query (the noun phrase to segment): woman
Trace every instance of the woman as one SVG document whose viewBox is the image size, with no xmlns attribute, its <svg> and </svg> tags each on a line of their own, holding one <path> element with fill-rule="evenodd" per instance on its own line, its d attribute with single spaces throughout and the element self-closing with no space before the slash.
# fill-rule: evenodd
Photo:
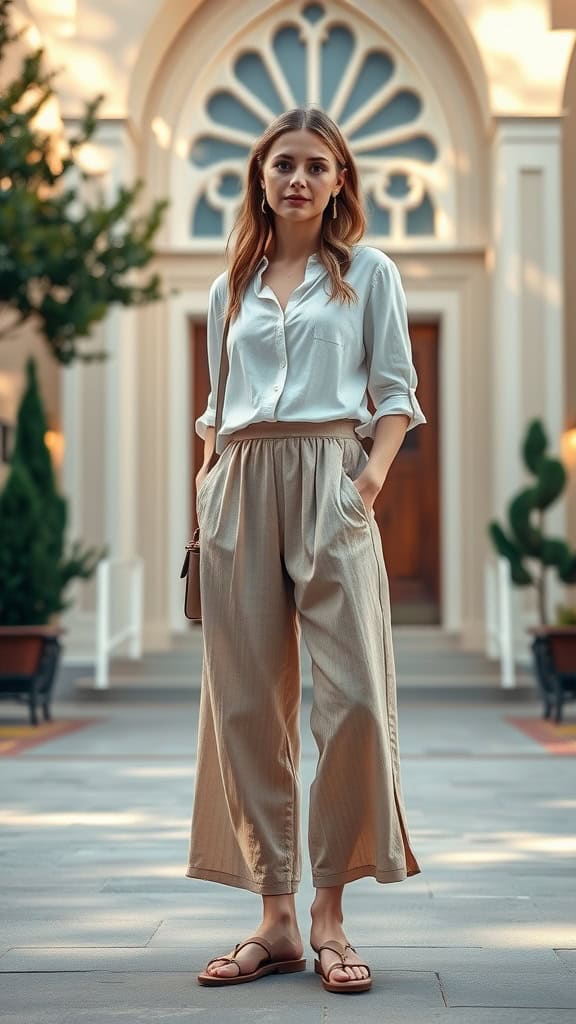
<svg viewBox="0 0 576 1024">
<path fill-rule="evenodd" d="M 354 159 L 337 125 L 319 109 L 304 106 L 279 115 L 252 149 L 231 267 L 214 281 L 209 296 L 208 351 L 212 391 L 195 431 L 206 440 L 204 464 L 196 477 L 198 521 L 201 527 L 201 581 L 204 645 L 196 782 L 187 875 L 247 889 L 263 896 L 262 919 L 254 934 L 225 955 L 214 957 L 198 977 L 200 984 L 237 984 L 274 972 L 303 971 L 306 963 L 293 901 L 301 875 L 300 827 L 299 642 L 301 630 L 312 660 L 313 702 L 310 724 L 320 754 L 310 794 L 309 845 L 315 894 L 310 941 L 320 958 L 314 965 L 328 991 L 366 991 L 371 985 L 370 970 L 349 943 L 343 928 L 342 895 L 345 883 L 367 875 L 384 884 L 421 872 L 409 842 L 399 772 L 395 679 L 387 576 L 373 505 L 407 430 L 426 421 L 417 401 L 404 295 L 396 265 L 378 249 L 357 244 L 366 229 Z M 215 404 L 225 310 L 232 315 L 228 338 L 229 370 L 215 466 L 205 471 L 214 447 Z M 359 439 L 374 438 L 369 458 Z M 372 417 L 368 412 L 367 393 L 377 409 Z"/>
</svg>

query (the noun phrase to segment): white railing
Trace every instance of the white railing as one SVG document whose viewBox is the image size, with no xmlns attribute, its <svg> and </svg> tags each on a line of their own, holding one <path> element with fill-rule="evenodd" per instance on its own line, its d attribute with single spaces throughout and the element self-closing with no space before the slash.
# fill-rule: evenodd
<svg viewBox="0 0 576 1024">
<path fill-rule="evenodd" d="M 499 659 L 501 685 L 502 689 L 511 689 L 516 687 L 516 664 L 529 665 L 530 661 L 529 642 L 525 627 L 535 620 L 533 614 L 522 609 L 518 590 L 511 581 L 510 566 L 507 559 L 500 557 L 487 559 L 485 565 L 485 599 L 486 651 L 487 657 Z"/>
<path fill-rule="evenodd" d="M 110 655 L 126 644 L 125 655 L 138 660 L 142 655 L 143 596 L 144 566 L 143 559 L 138 557 L 130 560 L 105 559 L 98 562 L 96 578 L 96 636 L 95 689 L 106 689 L 109 684 L 109 665 Z"/>
</svg>

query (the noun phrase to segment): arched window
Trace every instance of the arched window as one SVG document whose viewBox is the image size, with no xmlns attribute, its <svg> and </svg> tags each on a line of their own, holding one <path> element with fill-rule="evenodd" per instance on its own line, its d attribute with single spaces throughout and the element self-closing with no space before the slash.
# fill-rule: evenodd
<svg viewBox="0 0 576 1024">
<path fill-rule="evenodd" d="M 378 245 L 419 240 L 432 244 L 451 239 L 454 220 L 454 186 L 448 126 L 430 83 L 388 37 L 362 14 L 334 4 L 306 3 L 290 4 L 252 25 L 206 68 L 200 92 L 197 85 L 179 121 L 180 155 L 185 157 L 187 211 L 180 205 L 178 216 L 180 243 L 199 252 L 226 238 L 235 221 L 249 149 L 268 123 L 286 109 L 308 102 L 319 106 L 338 122 L 349 144 L 359 168 L 368 219 L 367 242 Z"/>
</svg>

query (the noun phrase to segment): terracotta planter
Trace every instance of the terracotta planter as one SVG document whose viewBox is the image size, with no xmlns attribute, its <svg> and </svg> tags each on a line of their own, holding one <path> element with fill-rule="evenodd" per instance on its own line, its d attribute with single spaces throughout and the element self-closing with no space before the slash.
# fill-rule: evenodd
<svg viewBox="0 0 576 1024">
<path fill-rule="evenodd" d="M 30 721 L 33 725 L 38 724 L 37 713 L 37 704 L 41 704 L 45 721 L 50 719 L 50 709 L 51 693 L 61 651 L 60 636 L 66 631 L 58 626 L 0 626 L 0 699 L 12 699 L 28 702 Z"/>
<path fill-rule="evenodd" d="M 576 626 L 534 626 L 527 630 L 533 636 L 532 647 L 534 658 L 536 676 L 544 704 L 543 717 L 548 719 L 554 707 L 554 721 L 562 722 L 563 705 L 566 700 L 576 699 Z"/>
</svg>

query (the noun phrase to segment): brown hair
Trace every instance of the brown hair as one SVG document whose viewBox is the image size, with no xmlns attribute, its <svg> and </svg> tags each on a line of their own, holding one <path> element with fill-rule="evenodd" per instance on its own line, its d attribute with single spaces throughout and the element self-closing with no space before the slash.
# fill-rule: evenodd
<svg viewBox="0 0 576 1024">
<path fill-rule="evenodd" d="M 359 176 L 350 150 L 337 124 L 321 109 L 310 106 L 300 106 L 282 113 L 268 127 L 252 147 L 248 165 L 246 191 L 234 226 L 226 244 L 226 256 L 229 263 L 227 315 L 232 319 L 239 312 L 243 294 L 273 234 L 273 224 L 268 213 L 263 212 L 261 206 L 262 194 L 260 184 L 261 169 L 271 145 L 285 132 L 302 129 L 316 132 L 333 153 L 339 173 L 347 167 L 344 183 L 338 195 L 338 217 L 332 219 L 332 203 L 328 203 L 323 215 L 320 244 L 318 254 L 331 279 L 332 289 L 329 300 L 336 299 L 349 302 L 358 298 L 357 293 L 343 278 L 351 264 L 351 246 L 361 238 L 366 228 L 366 219 L 360 195 Z M 232 236 L 236 236 L 233 255 L 228 257 Z"/>
</svg>

